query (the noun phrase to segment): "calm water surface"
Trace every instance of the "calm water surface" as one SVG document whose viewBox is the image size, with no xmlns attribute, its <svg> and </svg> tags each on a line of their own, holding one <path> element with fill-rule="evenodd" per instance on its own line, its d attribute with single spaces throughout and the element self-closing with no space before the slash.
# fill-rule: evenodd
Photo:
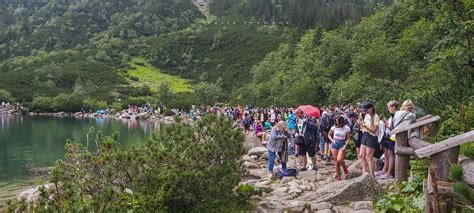
<svg viewBox="0 0 474 213">
<path fill-rule="evenodd" d="M 91 118 L 67 118 L 45 117 L 15 116 L 0 115 L 0 182 L 16 181 L 30 178 L 30 174 L 27 169 L 27 165 L 46 166 L 52 166 L 56 160 L 63 158 L 65 152 L 64 147 L 66 139 L 70 138 L 85 145 L 86 141 L 86 135 L 91 127 L 101 131 L 106 135 L 110 135 L 115 132 L 120 132 L 119 143 L 126 147 L 144 144 L 151 135 L 151 133 L 159 131 L 162 126 L 159 122 L 136 120 L 123 120 Z M 90 137 L 90 146 L 95 146 L 94 142 L 95 134 Z"/>
</svg>

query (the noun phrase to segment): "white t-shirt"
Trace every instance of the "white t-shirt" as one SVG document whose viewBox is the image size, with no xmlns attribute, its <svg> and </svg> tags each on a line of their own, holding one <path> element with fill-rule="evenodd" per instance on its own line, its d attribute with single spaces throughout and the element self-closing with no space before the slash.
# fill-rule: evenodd
<svg viewBox="0 0 474 213">
<path fill-rule="evenodd" d="M 298 132 L 301 136 L 303 133 L 303 128 L 304 120 L 302 119 L 297 119 L 297 123 L 298 131 L 300 132 Z"/>
<path fill-rule="evenodd" d="M 346 140 L 346 135 L 349 131 L 350 133 L 350 128 L 346 125 L 342 126 L 344 127 L 338 127 L 334 126 L 330 129 L 332 130 L 334 134 L 333 135 L 333 139 L 337 141 L 340 140 Z"/>
<path fill-rule="evenodd" d="M 370 114 L 366 114 L 364 119 L 364 123 L 366 127 L 371 127 L 371 116 Z M 379 117 L 376 113 L 374 119 L 374 126 L 378 126 L 380 121 Z M 368 133 L 373 136 L 377 136 L 378 131 L 377 130 L 375 134 L 374 134 L 370 132 Z M 363 130 L 364 132 L 368 132 L 367 129 L 364 128 Z"/>
</svg>

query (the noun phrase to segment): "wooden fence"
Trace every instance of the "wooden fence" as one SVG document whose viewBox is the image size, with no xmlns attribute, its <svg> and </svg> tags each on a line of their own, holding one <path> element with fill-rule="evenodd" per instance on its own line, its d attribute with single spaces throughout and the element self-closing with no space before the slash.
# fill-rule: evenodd
<svg viewBox="0 0 474 213">
<path fill-rule="evenodd" d="M 408 180 L 410 156 L 415 156 L 419 158 L 426 158 L 430 159 L 428 174 L 428 178 L 424 182 L 424 191 L 427 195 L 426 197 L 425 212 L 451 212 L 451 208 L 449 204 L 441 207 L 439 199 L 439 194 L 452 194 L 452 190 L 451 183 L 448 182 L 448 176 L 451 165 L 457 163 L 459 157 L 460 145 L 474 140 L 474 130 L 460 135 L 455 136 L 439 142 L 432 144 L 423 140 L 427 137 L 434 135 L 436 129 L 436 125 L 440 118 L 439 116 L 434 116 L 428 115 L 417 120 L 417 122 L 391 132 L 391 134 L 396 134 L 396 139 L 395 152 L 396 156 L 395 173 L 395 179 L 397 184 Z"/>
</svg>

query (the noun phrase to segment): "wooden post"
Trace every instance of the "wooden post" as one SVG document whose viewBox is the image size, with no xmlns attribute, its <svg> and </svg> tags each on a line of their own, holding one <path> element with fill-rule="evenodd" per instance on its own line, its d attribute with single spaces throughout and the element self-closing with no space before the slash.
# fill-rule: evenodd
<svg viewBox="0 0 474 213">
<path fill-rule="evenodd" d="M 402 181 L 406 181 L 408 178 L 408 171 L 410 156 L 404 155 L 397 155 L 396 157 L 395 172 L 395 177 L 397 185 L 401 183 Z M 405 131 L 396 134 L 396 146 L 401 147 L 407 147 L 408 145 L 408 133 L 409 132 Z"/>
</svg>

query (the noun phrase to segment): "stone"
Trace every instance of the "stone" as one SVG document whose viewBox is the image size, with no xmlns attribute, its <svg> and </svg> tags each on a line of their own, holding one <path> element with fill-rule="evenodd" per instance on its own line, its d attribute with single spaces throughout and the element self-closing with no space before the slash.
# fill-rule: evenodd
<svg viewBox="0 0 474 213">
<path fill-rule="evenodd" d="M 354 162 L 348 167 L 349 173 L 349 174 L 345 176 L 345 179 L 350 179 L 358 177 L 362 175 L 362 167 L 361 162 L 362 161 L 358 160 Z"/>
<path fill-rule="evenodd" d="M 314 211 L 318 211 L 328 209 L 330 209 L 334 206 L 331 204 L 326 202 L 322 202 L 320 203 L 312 203 L 311 206 L 311 210 Z"/>
<path fill-rule="evenodd" d="M 23 191 L 18 194 L 17 199 L 19 201 L 25 199 L 27 203 L 29 203 L 31 204 L 37 201 L 40 195 L 40 186 L 36 186 L 38 187 L 33 188 Z M 51 183 L 43 185 L 43 187 L 46 189 L 51 189 L 55 187 L 55 185 Z"/>
<path fill-rule="evenodd" d="M 464 173 L 463 177 L 463 181 L 465 182 L 472 187 L 474 187 L 474 160 L 472 159 L 461 160 L 461 164 L 463 167 L 463 173 Z"/>
<path fill-rule="evenodd" d="M 306 185 L 298 185 L 297 188 L 303 191 L 311 191 L 312 189 L 310 186 Z"/>
<path fill-rule="evenodd" d="M 306 200 L 313 200 L 318 203 L 321 202 L 328 202 L 337 205 L 351 202 L 360 201 L 368 201 L 372 200 L 384 192 L 384 191 L 375 179 L 375 178 L 368 174 L 365 174 L 360 177 L 348 180 L 338 181 L 331 182 L 324 185 L 320 188 L 314 193 L 310 194 L 306 197 Z"/>
<path fill-rule="evenodd" d="M 391 179 L 377 179 L 377 181 L 380 185 L 382 188 L 387 190 L 388 189 L 395 184 L 395 179 L 393 178 L 389 178 Z"/>
<path fill-rule="evenodd" d="M 294 180 L 296 178 L 294 177 L 290 176 L 286 176 L 282 178 L 280 182 L 282 184 L 284 184 Z"/>
<path fill-rule="evenodd" d="M 268 177 L 268 172 L 263 169 L 248 169 L 246 170 L 250 173 L 247 176 L 247 178 L 254 179 L 261 179 L 263 177 Z"/>
<path fill-rule="evenodd" d="M 254 163 L 247 161 L 245 161 L 244 164 L 245 167 L 249 169 L 257 169 L 260 167 Z"/>
<path fill-rule="evenodd" d="M 298 173 L 297 177 L 300 179 L 306 180 L 310 182 L 315 182 L 316 180 L 316 171 L 312 170 L 307 170 L 309 171 L 303 171 Z"/>
<path fill-rule="evenodd" d="M 373 206 L 371 201 L 356 201 L 358 202 L 354 202 L 349 205 L 349 206 L 355 210 L 373 210 Z"/>
<path fill-rule="evenodd" d="M 286 194 L 288 191 L 289 190 L 288 187 L 278 187 L 280 188 L 275 188 L 277 189 L 273 190 L 272 195 L 279 197 L 283 197 L 287 195 Z"/>
<path fill-rule="evenodd" d="M 263 200 L 265 201 L 261 201 L 258 205 L 263 209 L 278 209 L 282 208 L 282 205 L 280 201 L 276 200 Z"/>
<path fill-rule="evenodd" d="M 355 211 L 355 213 L 375 213 L 375 211 L 373 210 L 357 210 L 359 211 Z"/>
<path fill-rule="evenodd" d="M 302 190 L 298 189 L 298 187 L 294 186 L 290 186 L 289 191 L 290 194 L 294 194 L 293 193 L 300 195 L 298 194 L 302 193 Z"/>
<path fill-rule="evenodd" d="M 256 160 L 252 157 L 256 157 L 253 155 L 254 156 L 244 155 L 242 159 L 245 161 L 253 162 Z"/>
<path fill-rule="evenodd" d="M 259 156 L 259 157 L 263 155 L 263 153 L 266 153 L 267 151 L 268 150 L 264 147 L 253 147 L 255 148 L 251 148 L 248 152 L 249 157 L 250 156 L 254 155 Z"/>
<path fill-rule="evenodd" d="M 268 154 L 268 152 L 264 152 L 266 153 L 263 153 L 261 157 L 260 158 L 260 159 L 267 160 L 269 159 Z"/>
<path fill-rule="evenodd" d="M 305 202 L 303 201 L 293 201 L 288 204 L 287 208 L 293 212 L 301 212 L 305 210 Z"/>
<path fill-rule="evenodd" d="M 326 209 L 322 210 L 316 211 L 316 213 L 332 213 L 332 210 L 330 209 Z"/>
</svg>

